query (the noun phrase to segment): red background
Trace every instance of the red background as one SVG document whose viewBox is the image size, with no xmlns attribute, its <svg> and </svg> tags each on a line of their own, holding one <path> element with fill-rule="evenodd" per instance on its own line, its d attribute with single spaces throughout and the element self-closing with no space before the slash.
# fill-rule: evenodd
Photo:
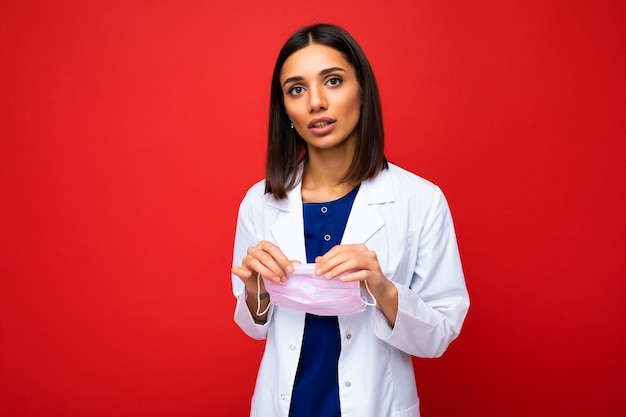
<svg viewBox="0 0 626 417">
<path fill-rule="evenodd" d="M 231 254 L 237 206 L 247 188 L 263 176 L 269 82 L 276 53 L 288 35 L 304 24 L 326 20 L 346 27 L 362 45 L 374 66 L 382 93 L 389 159 L 442 186 L 453 212 L 472 305 L 461 336 L 441 359 L 415 359 L 423 416 L 626 416 L 625 388 L 626 198 L 626 3 L 622 1 L 386 1 L 354 0 L 341 2 L 79 1 L 2 1 L 0 5 L 0 415 L 4 416 L 246 416 L 263 344 L 246 337 L 233 322 L 234 299 L 230 287 Z"/>
</svg>

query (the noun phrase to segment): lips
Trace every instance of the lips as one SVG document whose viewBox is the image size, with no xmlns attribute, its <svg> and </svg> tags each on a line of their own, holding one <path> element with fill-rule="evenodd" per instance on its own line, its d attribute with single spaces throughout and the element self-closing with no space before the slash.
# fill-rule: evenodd
<svg viewBox="0 0 626 417">
<path fill-rule="evenodd" d="M 312 125 L 312 127 L 317 128 L 322 128 L 330 124 L 330 122 L 323 121 L 325 122 L 319 122 Z"/>
<path fill-rule="evenodd" d="M 311 120 L 307 126 L 310 129 L 323 129 L 332 124 L 336 122 L 334 119 L 326 117 L 322 117 L 324 118 L 318 118 Z"/>
</svg>

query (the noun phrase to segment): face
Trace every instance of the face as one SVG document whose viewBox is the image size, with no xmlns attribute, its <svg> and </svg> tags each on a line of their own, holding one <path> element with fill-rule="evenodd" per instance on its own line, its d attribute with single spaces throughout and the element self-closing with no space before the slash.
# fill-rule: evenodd
<svg viewBox="0 0 626 417">
<path fill-rule="evenodd" d="M 327 149 L 348 144 L 356 140 L 357 136 L 356 128 L 360 119 L 361 90 L 353 68 L 340 52 L 330 47 L 314 43 L 295 52 L 284 62 L 280 78 L 286 112 L 300 136 L 307 142 L 310 151 L 314 148 Z"/>
</svg>

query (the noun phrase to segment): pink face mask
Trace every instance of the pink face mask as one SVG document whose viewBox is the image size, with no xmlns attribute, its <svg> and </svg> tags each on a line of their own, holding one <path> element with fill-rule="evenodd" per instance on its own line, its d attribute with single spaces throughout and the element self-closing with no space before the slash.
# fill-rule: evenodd
<svg viewBox="0 0 626 417">
<path fill-rule="evenodd" d="M 357 313 L 365 310 L 366 305 L 375 306 L 377 301 L 372 297 L 373 303 L 369 303 L 366 297 L 362 296 L 359 281 L 349 282 L 343 282 L 336 278 L 328 280 L 315 275 L 315 264 L 294 265 L 295 271 L 287 276 L 287 281 L 276 284 L 268 280 L 264 280 L 266 290 L 270 295 L 271 304 L 290 309 L 302 311 L 322 316 L 336 316 Z M 367 292 L 372 295 L 365 281 Z"/>
</svg>

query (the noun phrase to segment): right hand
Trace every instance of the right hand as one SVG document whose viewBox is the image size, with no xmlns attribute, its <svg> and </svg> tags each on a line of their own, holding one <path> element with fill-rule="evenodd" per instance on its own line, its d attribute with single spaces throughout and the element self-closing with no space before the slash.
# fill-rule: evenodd
<svg viewBox="0 0 626 417">
<path fill-rule="evenodd" d="M 261 241 L 255 246 L 249 247 L 247 251 L 247 255 L 243 258 L 241 266 L 233 266 L 231 271 L 235 275 L 239 277 L 250 292 L 257 292 L 257 274 L 275 283 L 286 282 L 286 276 L 294 271 L 293 264 L 300 261 L 292 261 L 288 259 L 279 247 L 268 241 Z M 262 293 L 265 289 L 259 289 Z"/>
</svg>

